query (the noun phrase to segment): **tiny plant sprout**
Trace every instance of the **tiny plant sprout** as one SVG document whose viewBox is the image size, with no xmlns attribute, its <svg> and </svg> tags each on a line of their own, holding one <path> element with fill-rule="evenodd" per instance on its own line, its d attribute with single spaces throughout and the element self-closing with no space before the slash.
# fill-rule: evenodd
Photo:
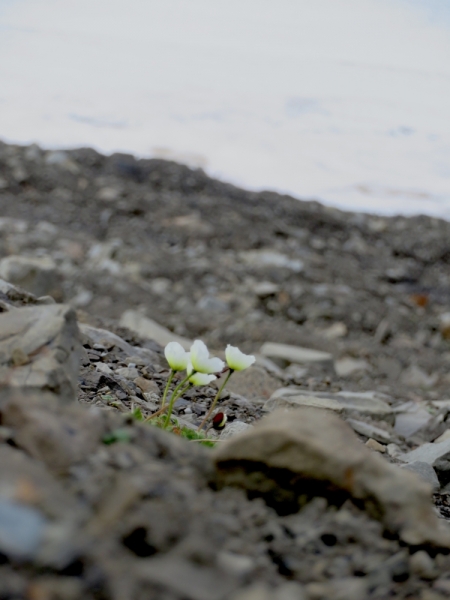
<svg viewBox="0 0 450 600">
<path fill-rule="evenodd" d="M 252 365 L 255 361 L 255 357 L 251 355 L 246 355 L 243 353 L 236 347 L 228 345 L 225 354 L 229 371 L 223 383 L 219 389 L 214 399 L 210 408 L 198 429 L 199 432 L 207 422 L 210 417 L 223 390 L 234 371 L 241 371 L 246 369 Z M 192 347 L 191 349 L 191 356 L 192 354 Z"/>
<path fill-rule="evenodd" d="M 190 349 L 190 360 L 194 371 L 197 372 L 207 374 L 217 373 L 222 371 L 224 367 L 224 363 L 221 359 L 209 357 L 209 352 L 207 346 L 200 340 L 195 340 Z"/>
<path fill-rule="evenodd" d="M 252 365 L 256 360 L 253 355 L 247 355 L 243 353 L 236 347 L 229 345 L 228 344 L 225 352 L 227 365 L 233 371 L 241 371 L 246 369 Z"/>
</svg>

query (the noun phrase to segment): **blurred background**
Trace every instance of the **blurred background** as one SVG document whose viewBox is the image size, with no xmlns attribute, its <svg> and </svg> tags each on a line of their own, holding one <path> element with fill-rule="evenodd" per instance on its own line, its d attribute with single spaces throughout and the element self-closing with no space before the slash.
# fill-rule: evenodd
<svg viewBox="0 0 450 600">
<path fill-rule="evenodd" d="M 450 2 L 444 0 L 194 0 L 0 0 L 0 140 L 17 143 L 35 142 L 48 149 L 91 146 L 103 152 L 124 151 L 144 157 L 164 157 L 202 168 L 209 174 L 250 189 L 272 189 L 303 198 L 313 198 L 339 207 L 380 213 L 429 214 L 450 218 Z"/>
</svg>

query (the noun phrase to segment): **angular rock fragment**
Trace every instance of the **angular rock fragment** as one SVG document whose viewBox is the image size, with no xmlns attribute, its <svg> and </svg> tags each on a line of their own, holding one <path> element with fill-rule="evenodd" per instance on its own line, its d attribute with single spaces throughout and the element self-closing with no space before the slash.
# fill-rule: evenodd
<svg viewBox="0 0 450 600">
<path fill-rule="evenodd" d="M 439 522 L 433 510 L 431 499 L 431 488 L 412 474 L 387 463 L 380 455 L 371 452 L 363 446 L 348 425 L 330 412 L 304 407 L 294 412 L 277 412 L 256 424 L 252 430 L 229 440 L 214 451 L 219 485 L 233 485 L 245 488 L 251 496 L 262 496 L 280 512 L 295 512 L 307 496 L 323 495 L 331 500 L 340 502 L 348 496 L 359 505 L 363 505 L 368 512 L 383 523 L 385 529 L 409 545 L 425 545 L 450 548 L 450 529 Z"/>
<path fill-rule="evenodd" d="M 424 462 L 415 461 L 407 464 L 401 467 L 415 473 L 425 481 L 432 486 L 434 492 L 440 489 L 440 483 L 435 471 L 432 466 Z"/>
<path fill-rule="evenodd" d="M 396 407 L 395 430 L 398 434 L 406 438 L 410 437 L 426 426 L 432 420 L 432 415 L 425 407 L 413 402 L 408 402 Z"/>
<path fill-rule="evenodd" d="M 381 395 L 376 392 L 364 392 L 358 393 L 342 391 L 334 394 L 325 392 L 315 392 L 294 386 L 280 388 L 274 392 L 269 400 L 264 405 L 265 410 L 272 411 L 278 408 L 299 408 L 306 406 L 310 406 L 318 408 L 325 408 L 339 413 L 342 412 L 349 413 L 356 412 L 370 416 L 376 419 L 390 419 L 393 411 L 386 401 L 380 398 Z"/>
<path fill-rule="evenodd" d="M 389 433 L 385 430 L 375 426 L 369 423 L 364 422 L 353 419 L 347 419 L 346 422 L 351 426 L 353 430 L 360 434 L 364 436 L 386 444 L 391 441 L 391 437 Z"/>
<path fill-rule="evenodd" d="M 450 471 L 450 438 L 440 443 L 426 443 L 419 447 L 407 453 L 403 454 L 398 457 L 402 462 L 409 463 L 420 462 L 425 463 L 433 467 L 438 471 L 446 472 Z"/>
<path fill-rule="evenodd" d="M 79 333 L 74 311 L 68 306 L 55 304 L 14 309 L 0 315 L 0 387 L 4 388 L 3 397 L 8 389 L 38 390 L 55 393 L 62 401 L 71 401 L 76 398 L 80 351 Z"/>
</svg>

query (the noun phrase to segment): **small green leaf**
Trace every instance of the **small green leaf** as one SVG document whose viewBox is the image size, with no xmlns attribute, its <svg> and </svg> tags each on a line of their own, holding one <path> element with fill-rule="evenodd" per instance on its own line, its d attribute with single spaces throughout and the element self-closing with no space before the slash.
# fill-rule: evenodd
<svg viewBox="0 0 450 600">
<path fill-rule="evenodd" d="M 108 445 L 119 442 L 123 442 L 127 443 L 131 441 L 131 436 L 129 430 L 119 428 L 105 435 L 102 440 L 104 444 Z"/>
</svg>

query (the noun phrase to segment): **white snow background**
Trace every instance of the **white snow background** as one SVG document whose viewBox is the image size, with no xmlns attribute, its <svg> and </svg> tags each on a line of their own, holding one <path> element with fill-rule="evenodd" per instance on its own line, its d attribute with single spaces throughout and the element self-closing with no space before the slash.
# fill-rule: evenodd
<svg viewBox="0 0 450 600">
<path fill-rule="evenodd" d="M 425 213 L 450 218 L 450 0 L 0 0 L 0 140 L 18 143 L 36 142 L 47 148 L 92 146 L 104 152 L 123 151 L 143 156 L 161 156 L 203 168 L 212 175 L 251 189 L 272 189 L 303 198 L 314 198 L 339 207 L 382 213 Z"/>
</svg>

